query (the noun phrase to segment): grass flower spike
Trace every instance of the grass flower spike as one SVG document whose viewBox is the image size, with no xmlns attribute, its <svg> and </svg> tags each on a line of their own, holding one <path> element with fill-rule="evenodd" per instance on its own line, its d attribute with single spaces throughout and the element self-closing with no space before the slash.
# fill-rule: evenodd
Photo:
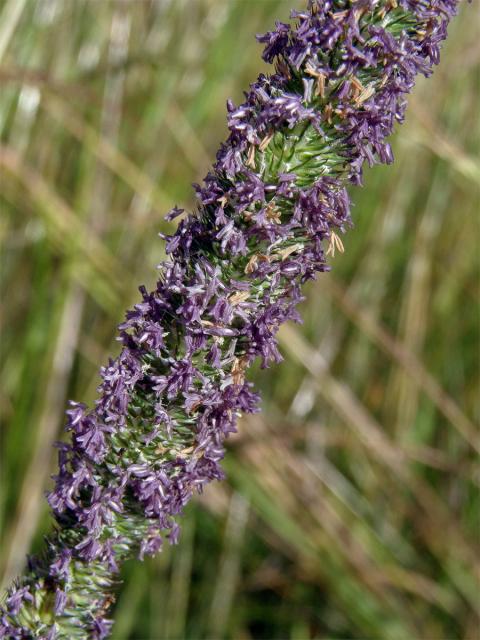
<svg viewBox="0 0 480 640">
<path fill-rule="evenodd" d="M 257 411 L 259 398 L 246 378 L 247 369 L 259 357 L 263 368 L 281 361 L 276 339 L 277 328 L 287 320 L 301 321 L 295 308 L 302 299 L 301 284 L 328 269 L 327 256 L 343 250 L 341 236 L 351 224 L 347 184 L 361 184 L 363 164 L 392 163 L 393 155 L 387 138 L 404 116 L 407 97 L 418 73 L 428 76 L 439 59 L 439 50 L 458 0 L 326 0 L 311 2 L 305 12 L 293 12 L 291 24 L 279 22 L 274 30 L 257 38 L 265 45 L 263 59 L 275 66 L 272 75 L 260 75 L 241 105 L 227 104 L 229 135 L 202 185 L 196 185 L 197 211 L 187 215 L 176 206 L 168 215 L 169 220 L 182 216 L 175 233 L 164 238 L 170 259 L 161 265 L 156 290 L 140 288 L 141 298 L 119 327 L 120 355 L 102 368 L 98 399 L 93 409 L 73 401 L 67 413 L 68 443 L 59 443 L 59 469 L 49 499 L 56 525 L 43 556 L 29 560 L 28 570 L 8 592 L 0 622 L 0 638 L 106 638 L 112 626 L 107 613 L 113 600 L 120 566 L 128 557 L 159 553 L 164 542 L 176 543 L 180 529 L 177 521 L 189 499 L 213 480 L 221 480 L 225 440 L 235 429 L 240 414 Z"/>
</svg>

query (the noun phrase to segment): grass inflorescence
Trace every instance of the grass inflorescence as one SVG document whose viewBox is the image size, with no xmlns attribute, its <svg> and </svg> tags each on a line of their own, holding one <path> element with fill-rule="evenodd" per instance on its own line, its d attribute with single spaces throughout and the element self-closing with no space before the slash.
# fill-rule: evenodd
<svg viewBox="0 0 480 640">
<path fill-rule="evenodd" d="M 261 541 L 263 534 L 275 550 L 268 564 L 277 580 L 259 575 L 261 592 L 270 595 L 272 606 L 267 605 L 263 611 L 272 611 L 270 626 L 263 632 L 253 603 L 256 586 L 244 584 L 246 602 L 252 602 L 250 609 L 240 607 L 240 619 L 234 615 L 218 621 L 221 584 L 216 591 L 205 587 L 204 592 L 211 600 L 211 614 L 197 625 L 194 611 L 186 615 L 188 603 L 188 583 L 196 578 L 187 564 L 173 564 L 170 606 L 172 621 L 151 631 L 153 637 L 182 637 L 186 624 L 207 635 L 214 629 L 216 634 L 228 630 L 234 636 L 237 628 L 250 629 L 253 634 L 285 634 L 286 628 L 292 636 L 306 634 L 316 636 L 325 630 L 345 635 L 366 634 L 382 637 L 401 637 L 420 628 L 441 629 L 447 634 L 469 625 L 468 602 L 472 603 L 474 599 L 468 568 L 471 559 L 469 538 L 472 525 L 473 504 L 467 499 L 472 490 L 467 490 L 465 518 L 459 528 L 451 521 L 445 507 L 443 492 L 437 495 L 439 476 L 456 484 L 466 482 L 463 486 L 468 489 L 470 481 L 461 474 L 458 480 L 450 459 L 444 452 L 445 443 L 435 438 L 436 415 L 455 431 L 448 431 L 454 439 L 452 454 L 465 457 L 465 443 L 473 443 L 470 421 L 461 408 L 464 402 L 455 401 L 444 389 L 451 389 L 454 396 L 463 391 L 462 374 L 453 387 L 450 376 L 434 380 L 419 359 L 420 350 L 429 348 L 427 327 L 421 309 L 429 300 L 427 283 L 434 273 L 432 265 L 432 239 L 440 238 L 437 218 L 430 219 L 441 208 L 445 212 L 445 186 L 441 174 L 450 169 L 460 182 L 460 191 L 478 177 L 478 169 L 469 155 L 468 142 L 464 151 L 437 132 L 441 127 L 433 126 L 433 134 L 426 139 L 421 137 L 431 121 L 431 112 L 426 117 L 420 105 L 418 112 L 427 122 L 415 136 L 434 153 L 430 160 L 420 157 L 425 193 L 429 195 L 423 224 L 412 224 L 415 233 L 409 241 L 408 230 L 399 220 L 398 215 L 422 201 L 421 183 L 415 180 L 415 170 L 410 159 L 412 151 L 406 142 L 404 163 L 400 157 L 403 180 L 397 179 L 398 187 L 386 187 L 378 180 L 378 193 L 384 193 L 377 222 L 367 216 L 364 223 L 359 213 L 374 207 L 374 202 L 359 198 L 355 217 L 361 237 L 369 248 L 368 257 L 356 278 L 352 277 L 362 250 L 353 237 L 345 257 L 343 281 L 351 281 L 355 286 L 348 291 L 338 283 L 329 284 L 326 278 L 321 278 L 322 304 L 327 295 L 354 325 L 336 322 L 329 340 L 324 343 L 329 348 L 315 354 L 309 346 L 325 328 L 329 318 L 325 314 L 320 327 L 316 321 L 320 303 L 315 301 L 305 308 L 306 325 L 302 333 L 290 328 L 281 337 L 282 343 L 293 359 L 286 373 L 279 373 L 273 380 L 265 401 L 272 417 L 283 414 L 279 429 L 274 431 L 258 418 L 246 421 L 245 432 L 257 434 L 250 447 L 248 440 L 239 445 L 237 454 L 227 466 L 236 490 L 247 497 L 247 503 L 233 496 L 230 501 L 230 519 L 243 518 L 242 546 L 227 527 L 224 551 L 220 554 L 221 542 L 216 541 L 221 567 L 228 567 L 232 556 L 237 567 L 233 574 L 225 569 L 220 575 L 231 590 L 238 587 L 240 557 L 247 563 L 266 551 Z M 48 98 L 49 86 L 42 90 L 40 106 L 54 113 L 65 128 L 59 132 L 58 144 L 71 145 L 71 136 L 80 141 L 72 150 L 74 165 L 63 167 L 54 156 L 46 156 L 47 165 L 41 176 L 57 176 L 55 180 L 35 175 L 24 155 L 27 151 L 32 154 L 40 147 L 32 142 L 42 133 L 30 128 L 23 135 L 34 146 L 22 145 L 18 130 L 22 131 L 22 116 L 17 118 L 14 149 L 8 149 L 5 156 L 11 179 L 5 191 L 14 207 L 31 196 L 44 220 L 40 237 L 33 236 L 27 246 L 38 250 L 35 274 L 48 287 L 59 257 L 66 262 L 62 271 L 56 277 L 71 284 L 66 290 L 62 287 L 53 300 L 47 298 L 43 313 L 36 313 L 30 340 L 24 346 L 30 350 L 25 365 L 30 375 L 31 367 L 38 366 L 32 356 L 39 347 L 39 335 L 51 336 L 40 324 L 43 318 L 44 327 L 50 327 L 57 339 L 49 344 L 57 344 L 58 355 L 46 353 L 43 376 L 51 380 L 51 391 L 42 410 L 43 397 L 35 399 L 35 395 L 25 396 L 24 409 L 12 414 L 22 430 L 28 405 L 41 407 L 41 436 L 37 445 L 33 439 L 31 446 L 36 453 L 29 466 L 27 456 L 23 458 L 24 468 L 31 470 L 25 485 L 30 506 L 28 512 L 29 520 L 38 508 L 38 493 L 29 478 L 46 477 L 43 462 L 49 450 L 44 443 L 53 439 L 51 413 L 51 406 L 57 406 L 57 415 L 61 415 L 63 400 L 57 397 L 61 395 L 64 367 L 81 386 L 87 379 L 80 366 L 89 368 L 84 355 L 95 361 L 98 347 L 90 339 L 88 327 L 102 318 L 102 302 L 107 294 L 115 301 L 128 293 L 126 283 L 133 280 L 122 266 L 127 255 L 135 257 L 139 240 L 123 235 L 113 225 L 113 214 L 108 224 L 101 220 L 105 213 L 96 200 L 88 205 L 89 188 L 98 181 L 102 186 L 95 189 L 95 199 L 100 192 L 104 204 L 114 197 L 125 204 L 132 195 L 125 192 L 125 185 L 137 193 L 137 199 L 130 202 L 130 209 L 139 220 L 140 229 L 149 227 L 141 220 L 159 190 L 150 189 L 152 182 L 147 168 L 141 171 L 127 162 L 119 150 L 126 141 L 121 139 L 120 123 L 124 124 L 124 135 L 128 130 L 128 112 L 117 114 L 117 130 L 112 132 L 112 118 L 105 117 L 100 134 L 87 122 L 95 113 L 89 103 L 83 102 L 85 120 L 71 118 L 71 106 L 64 107 L 58 97 Z M 191 137 L 205 97 L 202 86 L 195 95 L 198 106 L 175 115 L 188 133 L 182 142 L 181 126 L 173 126 L 171 143 L 179 146 L 191 160 L 192 149 Z M 7 136 L 13 126 L 11 119 L 15 108 L 30 111 L 31 122 L 44 115 L 34 103 L 43 78 L 28 78 L 26 73 L 24 81 L 35 82 L 23 96 L 23 103 L 17 96 L 6 115 Z M 89 249 L 89 242 L 80 242 L 65 223 L 64 211 L 74 213 L 75 227 L 83 228 L 74 210 L 91 217 L 94 237 L 101 240 L 101 252 Z M 452 566 L 450 560 L 444 568 L 446 587 L 439 586 L 430 593 L 441 566 L 445 542 L 434 536 L 435 521 L 440 528 L 449 523 L 449 534 L 459 550 Z M 128 100 L 128 85 L 119 87 L 119 75 L 130 73 L 137 82 L 143 79 L 145 67 L 123 64 L 118 71 L 111 61 L 110 77 L 115 75 L 117 86 L 111 79 L 105 93 L 119 91 Z M 11 539 L 20 544 L 10 546 L 10 573 L 17 552 L 17 565 L 27 547 L 30 533 L 16 521 L 12 520 Z M 393 315 L 395 305 L 384 291 L 398 291 L 398 287 L 392 286 L 397 280 L 405 283 L 405 303 L 401 312 L 398 338 L 392 336 L 395 321 Z M 248 548 L 246 513 L 253 513 L 266 526 L 264 534 L 255 533 Z M 452 281 L 447 277 L 441 288 L 450 292 L 431 312 L 433 318 L 452 303 Z M 22 452 L 15 442 L 18 431 L 10 430 L 10 464 L 20 461 L 18 468 L 22 468 Z M 304 602 L 301 614 L 295 615 L 293 607 L 288 614 L 288 586 L 299 580 L 304 589 L 291 588 L 291 602 Z M 218 515 L 227 508 L 229 499 L 222 489 L 210 505 Z M 318 442 L 316 424 L 319 420 L 335 429 L 323 428 L 333 438 Z M 73 354 L 80 339 L 86 344 L 79 352 L 78 362 L 72 371 L 67 354 Z M 94 153 L 100 168 L 99 175 L 85 164 L 84 154 Z M 84 338 L 72 321 L 77 319 L 80 305 L 80 317 L 85 313 L 86 331 Z M 127 15 L 106 12 L 104 20 L 120 25 Z M 275 557 L 283 559 L 289 579 L 282 587 L 282 570 L 276 569 Z M 119 604 L 120 634 L 128 634 L 128 613 L 123 615 Z M 383 269 L 378 262 L 387 249 L 396 246 L 396 251 Z M 118 253 L 118 247 L 124 247 L 125 254 L 112 272 L 112 252 Z M 315 388 L 333 412 L 328 413 L 315 403 Z M 193 532 L 181 553 L 184 559 L 192 555 Z M 328 606 L 320 604 L 323 598 L 331 598 L 337 617 L 327 615 Z M 379 346 L 387 356 L 386 362 L 368 346 L 367 339 Z M 199 167 L 204 156 L 199 139 L 193 145 Z M 320 482 L 332 491 L 325 496 L 311 490 Z M 196 603 L 192 594 L 191 606 L 199 612 L 210 610 L 204 603 Z M 279 600 L 287 602 L 285 616 L 274 616 L 279 609 Z M 243 11 L 234 5 L 226 20 L 233 20 Z M 10 256 L 20 256 L 26 245 L 14 246 Z M 16 190 L 22 178 L 30 190 L 27 194 Z M 86 78 L 79 85 L 95 88 L 95 78 Z M 414 258 L 405 261 L 407 269 L 403 264 L 406 249 L 411 247 Z M 118 320 L 121 314 L 106 305 L 104 309 Z M 103 110 L 111 116 L 112 104 L 105 99 Z M 141 20 L 141 10 L 137 9 L 131 13 L 131 19 Z M 176 172 L 175 161 L 166 164 L 166 172 Z M 127 139 L 133 149 L 127 156 L 135 158 L 135 140 Z M 360 327 L 359 340 L 355 342 L 352 326 Z M 145 592 L 154 588 L 154 581 L 143 582 Z M 351 381 L 352 390 L 339 382 L 339 377 Z M 441 355 L 433 349 L 431 368 Z M 264 440 L 272 454 L 261 455 Z M 136 113 L 135 101 L 139 99 L 135 92 L 135 100 L 131 98 L 132 116 Z M 385 396 L 395 400 L 382 403 L 382 390 L 385 386 Z M 366 295 L 368 310 L 363 309 L 359 302 Z M 195 530 L 202 544 L 203 529 L 197 526 Z M 385 595 L 383 586 L 386 581 L 393 595 Z M 231 594 L 227 610 L 236 611 Z M 470 272 L 464 267 L 457 272 L 464 278 Z M 148 633 L 144 630 L 133 630 L 133 637 Z M 303 499 L 309 506 L 308 513 L 300 508 Z M 45 28 L 58 28 L 54 18 Z M 183 593 L 183 609 L 175 597 Z M 379 520 L 379 514 L 384 514 L 388 527 Z M 416 430 L 405 432 L 406 426 L 414 424 Z M 151 252 L 158 251 L 158 244 L 151 243 Z M 202 524 L 206 516 L 203 512 L 197 512 Z M 308 371 L 308 376 L 299 384 L 303 371 Z M 423 620 L 425 611 L 429 612 L 425 622 L 419 622 L 419 615 Z M 10 373 L 14 382 L 18 365 Z M 143 152 L 138 160 L 139 165 L 145 162 Z M 75 397 L 86 397 L 82 393 L 69 393 Z M 15 494 L 10 493 L 10 504 L 14 504 Z M 256 475 L 252 479 L 249 469 L 256 469 Z M 33 291 L 39 296 L 37 279 Z M 468 240 L 463 239 L 460 247 L 468 246 Z M 248 575 L 257 574 L 247 565 Z M 134 603 L 129 603 L 127 610 L 134 611 Z M 429 191 L 429 184 L 435 185 L 436 192 Z M 208 581 L 208 563 L 203 568 Z M 459 264 L 468 265 L 467 255 Z M 57 184 L 63 184 L 64 194 L 57 188 Z M 387 425 L 382 431 L 379 427 L 379 421 Z M 425 260 L 431 269 L 425 274 Z M 465 98 L 466 114 L 469 106 L 468 98 Z M 427 559 L 422 552 L 423 547 L 428 550 Z M 81 131 L 90 135 L 75 137 Z M 159 151 L 151 149 L 153 159 Z M 391 210 L 396 217 L 386 217 Z M 38 20 L 41 13 L 29 18 Z M 385 377 L 385 366 L 391 375 Z M 143 584 L 137 573 L 137 584 Z M 47 258 L 51 255 L 50 272 Z M 54 313 L 53 322 L 51 315 L 52 301 Z M 394 228 L 400 224 L 401 234 Z M 80 182 L 86 171 L 85 182 Z M 388 471 L 386 479 L 382 468 Z M 86 263 L 79 262 L 86 256 Z M 382 322 L 391 329 L 384 329 Z M 268 14 L 268 6 L 262 10 Z M 290 447 L 284 445 L 290 439 Z M 452 152 L 447 156 L 444 149 Z M 69 167 L 73 173 L 68 177 Z M 125 223 L 124 229 L 131 228 Z"/>
</svg>

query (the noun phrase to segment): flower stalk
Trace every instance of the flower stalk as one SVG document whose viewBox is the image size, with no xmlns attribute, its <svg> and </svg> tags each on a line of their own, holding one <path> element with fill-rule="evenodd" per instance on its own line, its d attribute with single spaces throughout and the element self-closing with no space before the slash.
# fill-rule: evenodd
<svg viewBox="0 0 480 640">
<path fill-rule="evenodd" d="M 245 373 L 258 357 L 263 368 L 281 361 L 275 335 L 286 320 L 301 321 L 295 307 L 302 300 L 301 284 L 329 269 L 326 257 L 344 249 L 341 236 L 351 223 L 347 184 L 361 184 L 363 164 L 392 163 L 393 153 L 386 139 L 404 116 L 406 100 L 418 73 L 428 76 L 439 59 L 439 48 L 459 0 L 316 0 L 303 12 L 293 12 L 291 24 L 278 22 L 275 30 L 257 38 L 265 45 L 263 59 L 275 66 L 272 75 L 260 75 L 239 107 L 227 102 L 229 135 L 202 185 L 195 185 L 198 210 L 183 217 L 173 235 L 164 237 L 169 260 L 160 265 L 159 281 L 152 292 L 140 287 L 141 298 L 119 327 L 120 355 L 102 368 L 98 399 L 92 409 L 73 401 L 66 415 L 70 441 L 59 444 L 59 468 L 49 500 L 56 523 L 42 557 L 30 559 L 26 573 L 8 590 L 0 622 L 0 637 L 62 639 L 106 638 L 112 626 L 107 614 L 112 604 L 120 566 L 128 557 L 159 553 L 165 540 L 175 544 L 179 534 L 178 519 L 190 498 L 212 480 L 221 480 L 226 437 L 235 431 L 240 414 L 257 411 L 259 399 Z M 171 220 L 185 213 L 176 207 L 166 217 Z"/>
</svg>

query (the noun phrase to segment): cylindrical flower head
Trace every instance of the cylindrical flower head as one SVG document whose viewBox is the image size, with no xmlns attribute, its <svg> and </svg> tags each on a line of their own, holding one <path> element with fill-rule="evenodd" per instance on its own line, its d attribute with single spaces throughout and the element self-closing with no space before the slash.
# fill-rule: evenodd
<svg viewBox="0 0 480 640">
<path fill-rule="evenodd" d="M 68 444 L 59 444 L 59 469 L 49 500 L 57 525 L 43 557 L 30 561 L 29 571 L 9 590 L 0 624 L 0 638 L 106 638 L 112 623 L 106 619 L 121 562 L 135 553 L 139 558 L 160 552 L 164 538 L 174 544 L 179 536 L 178 519 L 190 498 L 212 480 L 221 480 L 225 438 L 235 430 L 239 414 L 257 411 L 258 398 L 245 374 L 254 360 L 260 357 L 262 368 L 281 361 L 276 339 L 277 328 L 287 320 L 300 321 L 296 310 L 303 282 L 328 269 L 327 256 L 343 250 L 341 236 L 350 223 L 347 183 L 360 184 L 363 164 L 392 163 L 393 155 L 387 140 L 395 124 L 403 120 L 408 95 L 418 73 L 428 76 L 439 59 L 439 48 L 458 3 L 454 0 L 327 0 L 311 2 L 305 11 L 292 13 L 293 24 L 277 23 L 275 30 L 257 38 L 265 45 L 263 59 L 275 66 L 272 75 L 260 75 L 239 107 L 227 102 L 229 137 L 202 185 L 196 185 L 198 210 L 182 218 L 174 235 L 165 237 L 169 260 L 161 265 L 157 286 L 151 293 L 141 286 L 141 298 L 119 328 L 122 353 L 102 368 L 98 399 L 93 410 L 73 401 L 67 413 Z M 176 207 L 166 216 L 171 220 L 185 213 Z"/>
</svg>

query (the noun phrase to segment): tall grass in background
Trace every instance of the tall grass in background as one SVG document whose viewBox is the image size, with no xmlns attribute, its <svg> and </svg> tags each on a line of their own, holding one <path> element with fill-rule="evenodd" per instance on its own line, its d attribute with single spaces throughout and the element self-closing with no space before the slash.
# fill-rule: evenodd
<svg viewBox="0 0 480 640">
<path fill-rule="evenodd" d="M 280 333 L 286 364 L 262 376 L 263 414 L 243 420 L 225 463 L 230 482 L 209 487 L 204 496 L 188 507 L 180 548 L 167 548 L 156 560 L 127 564 L 115 614 L 115 639 L 284 638 L 474 639 L 478 631 L 478 440 L 474 425 L 478 420 L 478 200 L 480 179 L 478 105 L 479 50 L 476 14 L 462 7 L 433 80 L 417 86 L 402 134 L 393 141 L 397 164 L 367 172 L 365 189 L 354 191 L 356 229 L 345 238 L 346 253 L 333 257 L 334 271 L 307 287 L 303 327 L 286 326 Z M 192 204 L 191 182 L 201 180 L 224 133 L 224 102 L 229 95 L 239 102 L 241 91 L 258 74 L 258 46 L 251 35 L 271 26 L 274 18 L 286 17 L 292 2 L 240 0 L 141 1 L 131 0 L 6 0 L 0 13 L 0 73 L 2 298 L 0 406 L 3 424 L 1 496 L 2 536 L 0 563 L 5 583 L 22 568 L 26 552 L 40 549 L 49 523 L 44 493 L 55 464 L 51 443 L 60 436 L 67 397 L 91 402 L 95 395 L 97 367 L 118 349 L 112 337 L 125 309 L 137 300 L 137 284 L 155 285 L 155 266 L 165 255 L 157 233 L 168 228 L 162 216 L 174 204 Z"/>
</svg>

